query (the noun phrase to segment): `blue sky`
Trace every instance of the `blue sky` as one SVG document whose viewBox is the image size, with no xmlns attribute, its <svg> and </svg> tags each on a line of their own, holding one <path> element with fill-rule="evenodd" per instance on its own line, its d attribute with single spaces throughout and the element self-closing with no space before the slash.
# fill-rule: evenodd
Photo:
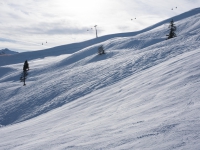
<svg viewBox="0 0 200 150">
<path fill-rule="evenodd" d="M 117 33 L 137 31 L 163 20 L 200 6 L 200 0 L 123 0 L 52 0 L 1 0 L 0 3 L 0 45 L 0 49 L 6 48 L 20 52 L 25 51 L 29 51 L 45 49 L 51 47 L 82 41 L 95 38 L 95 34 L 94 25 L 97 25 L 98 36 Z"/>
</svg>

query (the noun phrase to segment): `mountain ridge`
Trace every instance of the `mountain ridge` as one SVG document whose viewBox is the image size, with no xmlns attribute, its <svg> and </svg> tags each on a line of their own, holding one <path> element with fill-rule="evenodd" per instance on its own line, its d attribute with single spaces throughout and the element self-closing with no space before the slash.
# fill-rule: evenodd
<svg viewBox="0 0 200 150">
<path fill-rule="evenodd" d="M 9 55 L 18 54 L 18 52 L 12 51 L 7 48 L 0 50 L 0 55 Z"/>
</svg>

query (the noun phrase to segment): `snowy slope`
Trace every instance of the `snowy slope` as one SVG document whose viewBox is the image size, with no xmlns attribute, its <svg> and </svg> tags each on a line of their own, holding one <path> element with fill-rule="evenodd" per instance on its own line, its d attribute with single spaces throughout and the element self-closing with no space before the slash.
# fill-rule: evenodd
<svg viewBox="0 0 200 150">
<path fill-rule="evenodd" d="M 177 33 L 178 37 L 169 40 L 165 40 L 166 30 L 166 24 L 170 19 L 157 24 L 139 32 L 131 33 L 127 37 L 119 34 L 103 40 L 96 39 L 92 41 L 62 46 L 49 50 L 45 50 L 37 52 L 30 52 L 19 54 L 15 57 L 3 58 L 0 66 L 0 124 L 4 126 L 0 130 L 0 149 L 95 149 L 183 149 L 200 149 L 200 131 L 200 119 L 198 115 L 200 112 L 200 59 L 200 41 L 200 10 L 199 8 L 177 16 L 174 20 L 178 29 Z M 27 82 L 27 86 L 23 87 L 19 80 L 19 76 L 21 72 L 25 55 L 29 57 L 30 70 Z M 106 50 L 106 55 L 101 56 L 97 55 L 97 48 L 102 44 Z M 70 52 L 66 52 L 66 46 Z"/>
<path fill-rule="evenodd" d="M 160 36 L 162 36 L 166 34 L 168 34 L 168 32 L 166 32 L 168 29 L 169 22 L 170 22 L 172 18 L 170 18 L 163 21 L 144 29 L 140 31 L 127 33 L 121 33 L 103 36 L 98 38 L 78 43 L 74 43 L 60 46 L 58 47 L 54 47 L 49 49 L 41 50 L 30 52 L 24 52 L 17 56 L 11 56 L 7 58 L 3 57 L 1 58 L 0 65 L 1 66 L 12 64 L 20 63 L 24 61 L 25 58 L 29 60 L 32 60 L 40 58 L 42 59 L 46 57 L 57 56 L 59 56 L 65 54 L 71 54 L 76 52 L 82 49 L 95 44 L 100 43 L 113 38 L 120 37 L 127 37 L 136 36 L 136 35 L 150 31 L 155 28 L 160 27 L 158 28 L 162 28 L 162 32 Z M 173 18 L 175 22 L 180 20 L 189 18 L 195 15 L 199 14 L 200 9 L 199 8 L 195 8 L 197 9 L 192 10 L 174 17 Z M 157 36 L 156 33 L 155 36 Z"/>
</svg>

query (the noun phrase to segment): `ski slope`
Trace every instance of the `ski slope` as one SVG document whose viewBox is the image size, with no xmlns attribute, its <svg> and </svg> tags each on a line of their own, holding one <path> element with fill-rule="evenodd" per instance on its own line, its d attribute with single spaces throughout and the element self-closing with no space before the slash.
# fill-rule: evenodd
<svg viewBox="0 0 200 150">
<path fill-rule="evenodd" d="M 167 28 L 170 18 L 143 30 L 136 32 L 110 35 L 87 41 L 76 43 L 39 51 L 21 53 L 13 55 L 0 57 L 0 149 L 12 149 L 16 150 L 27 149 L 65 149 L 69 150 L 108 149 L 149 149 L 153 150 L 158 149 L 166 150 L 173 149 L 189 149 L 196 150 L 200 149 L 200 119 L 199 115 L 200 111 L 200 27 L 200 8 L 198 8 L 177 16 L 173 17 L 178 30 L 176 31 L 177 37 L 166 41 Z M 30 67 L 29 75 L 25 87 L 19 81 L 20 74 L 22 70 L 23 64 L 26 59 L 28 60 Z M 104 55 L 97 55 L 97 50 L 102 44 L 107 53 Z"/>
</svg>

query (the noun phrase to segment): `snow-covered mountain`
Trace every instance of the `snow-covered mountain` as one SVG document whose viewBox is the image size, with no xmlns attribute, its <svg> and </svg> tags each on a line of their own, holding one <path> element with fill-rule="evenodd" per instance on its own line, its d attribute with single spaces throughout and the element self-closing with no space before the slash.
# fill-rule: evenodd
<svg viewBox="0 0 200 150">
<path fill-rule="evenodd" d="M 0 55 L 8 55 L 17 54 L 19 52 L 12 51 L 6 48 L 1 50 L 0 51 Z"/>
<path fill-rule="evenodd" d="M 150 149 L 154 150 L 185 149 L 189 149 L 196 150 L 200 149 L 200 120 L 199 116 L 200 110 L 200 44 L 200 7 L 173 18 L 177 27 L 177 37 L 172 39 L 166 40 L 166 34 L 168 34 L 168 25 L 172 17 L 143 30 L 136 32 L 110 35 L 87 41 L 76 43 L 39 51 L 20 53 L 18 55 L 2 56 L 0 63 L 0 123 L 2 127 L 0 129 L 0 149 L 57 149 L 76 149 L 74 150 L 82 149 Z M 18 81 L 22 70 L 24 60 L 28 60 L 30 67 L 28 78 L 25 86 Z M 97 48 L 102 45 L 107 53 L 104 55 L 97 55 Z"/>
</svg>

